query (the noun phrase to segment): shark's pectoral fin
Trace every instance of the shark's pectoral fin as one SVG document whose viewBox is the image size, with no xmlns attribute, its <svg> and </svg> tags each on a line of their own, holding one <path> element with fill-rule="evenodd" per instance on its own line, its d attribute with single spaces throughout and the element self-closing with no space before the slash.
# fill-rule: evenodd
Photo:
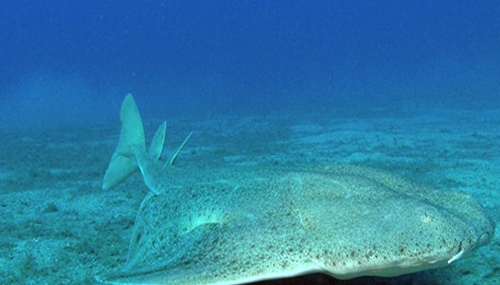
<svg viewBox="0 0 500 285">
<path fill-rule="evenodd" d="M 98 279 L 103 282 L 109 284 L 194 285 L 217 285 L 244 284 L 269 279 L 290 277 L 310 272 L 318 272 L 322 269 L 302 255 L 299 248 L 292 247 L 283 249 L 270 241 L 266 232 L 273 229 L 261 229 L 241 223 L 232 223 L 228 224 L 208 222 L 197 226 L 190 231 L 181 235 L 179 240 L 173 243 L 171 248 L 165 250 L 162 256 L 162 251 L 157 251 L 157 255 L 152 255 L 146 260 L 121 273 Z M 252 231 L 256 236 L 248 235 Z"/>
<path fill-rule="evenodd" d="M 109 284 L 193 284 L 206 284 L 207 276 L 221 270 L 221 268 L 227 260 L 221 259 L 214 253 L 217 246 L 221 238 L 221 224 L 217 223 L 207 223 L 196 226 L 188 233 L 182 235 L 168 248 L 164 248 L 160 245 L 151 245 L 157 247 L 155 256 L 149 251 L 148 257 L 140 256 L 131 259 L 123 271 L 110 275 L 97 278 L 100 281 Z M 137 251 L 137 255 L 144 254 Z"/>
</svg>

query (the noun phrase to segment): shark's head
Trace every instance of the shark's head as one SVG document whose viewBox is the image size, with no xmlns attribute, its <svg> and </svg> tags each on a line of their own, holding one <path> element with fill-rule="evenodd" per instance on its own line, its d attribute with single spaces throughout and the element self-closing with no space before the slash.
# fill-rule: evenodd
<svg viewBox="0 0 500 285">
<path fill-rule="evenodd" d="M 495 230 L 495 224 L 475 199 L 464 193 L 430 189 L 393 176 L 387 173 L 363 168 L 343 166 L 338 168 L 329 169 L 327 174 L 316 171 L 291 174 L 286 178 L 296 198 L 294 202 L 300 220 L 308 234 L 319 240 L 309 254 L 311 261 L 336 278 L 345 279 L 368 275 L 390 277 L 445 266 L 472 255 L 477 249 L 491 241 Z"/>
</svg>

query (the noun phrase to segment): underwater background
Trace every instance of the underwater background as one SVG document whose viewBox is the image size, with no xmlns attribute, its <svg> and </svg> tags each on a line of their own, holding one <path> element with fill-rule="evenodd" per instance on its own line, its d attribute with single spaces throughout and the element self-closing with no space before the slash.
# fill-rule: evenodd
<svg viewBox="0 0 500 285">
<path fill-rule="evenodd" d="M 414 108 L 490 109 L 500 107 L 500 4 L 495 0 L 473 1 L 281 1 L 149 1 L 21 1 L 0 1 L 1 50 L 0 55 L 0 118 L 2 127 L 26 128 L 113 120 L 123 95 L 130 91 L 140 98 L 144 115 L 161 116 L 191 115 L 210 116 L 220 113 L 242 114 L 267 112 L 285 109 L 333 110 L 339 108 L 346 108 L 360 112 L 372 108 L 385 108 L 395 110 Z"/>
<path fill-rule="evenodd" d="M 96 284 L 96 276 L 119 270 L 124 266 L 137 212 L 148 191 L 139 173 L 114 189 L 102 190 L 102 180 L 120 133 L 120 106 L 126 93 L 133 93 L 142 116 L 148 142 L 162 120 L 168 121 L 165 151 L 161 159 L 167 161 L 190 132 L 194 133 L 175 162 L 180 169 L 209 169 L 221 167 L 305 167 L 317 164 L 347 163 L 379 169 L 443 191 L 462 191 L 474 197 L 498 225 L 500 212 L 500 2 L 496 0 L 431 1 L 389 0 L 316 1 L 212 0 L 155 1 L 151 0 L 61 1 L 0 0 L 0 218 L 0 284 Z M 320 274 L 254 284 L 327 284 L 500 285 L 500 237 L 498 230 L 490 243 L 477 251 L 473 257 L 455 262 L 451 266 L 393 278 L 365 277 L 342 281 Z"/>
</svg>

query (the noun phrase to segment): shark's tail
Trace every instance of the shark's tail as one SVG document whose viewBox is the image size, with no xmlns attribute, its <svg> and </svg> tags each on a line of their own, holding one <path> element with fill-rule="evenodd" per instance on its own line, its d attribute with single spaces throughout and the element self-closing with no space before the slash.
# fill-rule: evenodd
<svg viewBox="0 0 500 285">
<path fill-rule="evenodd" d="M 165 138 L 166 126 L 165 121 L 160 125 L 151 143 L 150 148 L 148 153 L 146 153 L 145 138 L 143 126 L 139 111 L 132 95 L 128 93 L 123 102 L 121 108 L 120 117 L 122 126 L 118 145 L 113 154 L 107 170 L 104 177 L 102 188 L 107 189 L 113 188 L 126 179 L 138 169 L 138 160 L 143 161 L 146 157 L 151 160 L 158 160 L 162 152 Z"/>
</svg>

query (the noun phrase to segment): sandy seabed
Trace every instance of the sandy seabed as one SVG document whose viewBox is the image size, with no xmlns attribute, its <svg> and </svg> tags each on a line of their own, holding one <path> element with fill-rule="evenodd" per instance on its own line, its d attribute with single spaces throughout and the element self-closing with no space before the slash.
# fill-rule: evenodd
<svg viewBox="0 0 500 285">
<path fill-rule="evenodd" d="M 182 119 L 168 119 L 165 159 L 172 154 L 188 133 L 193 130 L 194 134 L 176 162 L 178 167 L 206 167 L 209 176 L 211 167 L 226 165 L 303 165 L 328 162 L 356 164 L 386 170 L 403 177 L 446 191 L 462 191 L 470 193 L 485 207 L 497 224 L 500 220 L 500 111 L 392 112 L 381 110 L 358 116 L 341 116 L 340 112 L 306 113 L 288 112 L 263 116 L 231 117 L 212 118 L 208 120 Z M 101 189 L 102 178 L 118 139 L 120 127 L 117 123 L 109 126 L 86 126 L 70 129 L 47 130 L 34 132 L 0 131 L 0 284 L 97 284 L 94 276 L 117 270 L 124 264 L 136 212 L 147 190 L 139 173 L 116 188 L 105 191 Z M 320 274 L 309 275 L 295 278 L 261 282 L 257 284 L 457 284 L 500 284 L 500 235 L 497 231 L 492 242 L 478 251 L 473 257 L 455 262 L 449 267 L 392 278 L 378 278 L 368 277 L 342 281 Z M 149 120 L 145 123 L 147 139 L 151 137 L 160 120 Z"/>
</svg>

